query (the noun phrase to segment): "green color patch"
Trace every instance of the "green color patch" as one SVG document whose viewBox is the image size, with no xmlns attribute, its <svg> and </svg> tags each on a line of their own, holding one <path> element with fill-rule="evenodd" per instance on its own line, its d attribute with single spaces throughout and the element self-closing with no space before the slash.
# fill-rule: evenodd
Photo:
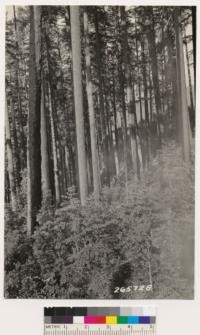
<svg viewBox="0 0 200 335">
<path fill-rule="evenodd" d="M 126 316 L 118 316 L 117 319 L 117 324 L 128 324 L 128 317 Z"/>
</svg>

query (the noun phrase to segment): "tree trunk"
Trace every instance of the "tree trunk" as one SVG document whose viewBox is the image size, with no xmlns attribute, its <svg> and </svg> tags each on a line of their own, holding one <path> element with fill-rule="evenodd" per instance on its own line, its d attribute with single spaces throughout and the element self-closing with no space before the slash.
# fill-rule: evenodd
<svg viewBox="0 0 200 335">
<path fill-rule="evenodd" d="M 136 33 L 135 31 L 136 37 L 136 51 L 137 65 L 137 69 L 138 83 L 139 97 L 140 113 L 140 119 L 142 122 L 143 118 L 142 104 L 141 97 L 141 89 L 140 74 L 139 58 L 138 47 L 138 42 L 137 31 L 137 27 L 136 29 Z"/>
<path fill-rule="evenodd" d="M 178 102 L 179 111 L 178 109 L 179 117 L 179 122 L 180 122 L 179 126 L 180 138 L 183 149 L 183 154 L 185 162 L 189 165 L 190 159 L 191 132 L 188 111 L 187 96 L 185 76 L 184 54 L 183 51 L 183 43 L 180 29 L 179 25 L 180 23 L 180 19 L 179 12 L 178 8 L 175 8 L 174 13 L 176 40 L 176 47 L 177 69 L 177 82 Z"/>
<path fill-rule="evenodd" d="M 51 93 L 50 84 L 48 84 L 48 93 L 49 111 L 50 118 L 51 134 L 52 145 L 53 161 L 54 180 L 55 190 L 55 195 L 56 205 L 59 205 L 61 200 L 60 190 L 59 179 L 58 163 L 57 150 L 56 141 L 55 126 L 55 122 L 53 113 L 52 102 L 52 98 Z"/>
<path fill-rule="evenodd" d="M 150 126 L 149 122 L 149 118 L 148 103 L 148 98 L 147 81 L 146 65 L 145 48 L 144 37 L 141 38 L 142 56 L 142 67 L 143 75 L 144 91 L 144 95 L 145 113 L 145 117 L 148 127 Z"/>
<path fill-rule="evenodd" d="M 59 179 L 58 153 L 57 144 L 57 132 L 56 123 L 57 119 L 56 115 L 55 100 L 54 91 L 52 83 L 53 73 L 51 66 L 51 62 L 49 50 L 50 49 L 50 45 L 48 37 L 49 33 L 49 27 L 48 22 L 45 22 L 45 39 L 47 55 L 47 66 L 48 76 L 47 74 L 48 80 L 47 85 L 49 114 L 50 123 L 51 137 L 52 154 L 53 158 L 53 178 L 54 184 L 53 184 L 55 192 L 55 202 L 57 206 L 60 204 L 61 198 L 61 193 Z M 48 19 L 49 17 L 49 11 L 48 13 Z"/>
<path fill-rule="evenodd" d="M 40 53 L 40 41 L 41 7 L 39 6 L 30 6 L 30 56 L 29 79 L 30 80 L 29 87 L 29 102 L 28 125 L 28 132 L 27 155 L 27 231 L 28 235 L 32 235 L 36 222 L 36 216 L 41 204 L 41 154 L 40 150 L 41 146 L 40 133 L 40 110 L 41 86 Z"/>
<path fill-rule="evenodd" d="M 193 59 L 194 75 L 194 101 L 196 97 L 196 12 L 197 8 L 196 6 L 192 6 L 192 26 L 193 42 Z"/>
<path fill-rule="evenodd" d="M 122 5 L 121 9 L 121 23 L 123 35 L 123 41 L 124 41 L 123 45 L 124 63 L 125 68 L 126 90 L 127 97 L 128 115 L 128 120 L 132 114 L 134 113 L 134 105 L 133 107 L 134 101 L 132 85 L 131 70 L 129 52 L 128 48 L 127 29 L 126 14 L 125 9 Z M 136 125 L 134 121 L 134 128 L 132 132 L 131 125 L 129 124 L 128 123 L 128 127 L 130 131 L 131 146 L 131 150 L 132 162 L 134 172 L 138 175 L 137 147 L 136 132 Z"/>
<path fill-rule="evenodd" d="M 98 77 L 99 91 L 99 98 L 100 114 L 102 126 L 101 128 L 102 132 L 102 145 L 103 157 L 105 169 L 105 183 L 110 186 L 110 169 L 108 161 L 109 151 L 107 138 L 107 128 L 105 110 L 104 103 L 103 86 L 102 69 L 102 64 L 101 57 L 102 59 L 101 51 L 102 47 L 101 46 L 101 38 L 99 30 L 99 20 L 98 9 L 99 8 L 95 7 L 95 23 L 96 43 L 96 50 L 97 70 Z"/>
<path fill-rule="evenodd" d="M 149 101 L 150 117 L 150 125 L 152 124 L 153 116 L 153 108 L 152 89 L 151 73 L 150 63 L 149 65 L 149 70 L 148 74 L 149 82 Z"/>
<path fill-rule="evenodd" d="M 161 143 L 161 130 L 160 123 L 161 105 L 161 101 L 159 87 L 158 69 L 157 58 L 156 46 L 155 39 L 154 19 L 153 16 L 153 7 L 149 6 L 145 8 L 145 12 L 147 16 L 150 19 L 151 25 L 148 26 L 147 36 L 149 47 L 149 54 L 151 59 L 152 73 L 153 84 L 154 88 L 155 98 L 156 109 L 157 117 L 157 122 L 158 134 L 160 145 Z"/>
<path fill-rule="evenodd" d="M 66 162 L 65 157 L 65 149 L 62 145 L 60 148 L 61 156 L 61 183 L 63 183 L 63 195 L 65 195 L 66 194 L 68 185 L 67 176 L 68 171 L 65 163 Z"/>
<path fill-rule="evenodd" d="M 19 146 L 17 133 L 16 126 L 16 121 L 14 107 L 12 96 L 10 98 L 10 108 L 12 121 L 11 124 L 11 131 L 12 145 L 12 149 L 14 160 L 14 172 L 16 180 L 16 187 L 17 189 L 20 185 L 21 179 L 21 171 L 20 152 Z"/>
<path fill-rule="evenodd" d="M 93 87 L 91 75 L 91 61 L 89 45 L 89 38 L 88 19 L 87 11 L 86 13 L 87 8 L 84 13 L 84 27 L 85 41 L 86 73 L 86 87 L 88 103 L 89 114 L 90 130 L 91 150 L 92 158 L 93 183 L 95 198 L 97 202 L 99 200 L 100 192 L 99 178 L 98 159 L 97 154 L 96 135 L 95 118 L 93 100 Z"/>
<path fill-rule="evenodd" d="M 114 123 L 111 127 L 112 135 L 114 150 L 114 155 L 116 170 L 116 174 L 118 177 L 119 173 L 119 154 L 118 156 L 119 148 L 118 130 L 117 120 L 117 116 L 116 101 L 115 83 L 115 72 L 113 69 L 113 109 L 114 119 Z"/>
<path fill-rule="evenodd" d="M 23 117 L 22 104 L 20 92 L 20 65 L 19 60 L 20 62 L 19 42 L 19 37 L 17 23 L 16 15 L 15 6 L 13 6 L 14 25 L 15 29 L 15 36 L 16 56 L 15 66 L 16 74 L 16 83 L 17 95 L 18 111 L 20 128 L 19 132 L 20 136 L 21 148 L 21 161 L 20 163 L 23 169 L 26 165 L 26 148 L 25 137 L 23 127 Z"/>
<path fill-rule="evenodd" d="M 64 148 L 64 157 L 65 161 L 66 173 L 66 178 L 67 190 L 68 188 L 68 187 L 72 186 L 72 180 L 70 168 L 69 159 L 69 151 L 67 145 Z"/>
<path fill-rule="evenodd" d="M 7 98 L 5 98 L 5 130 L 6 144 L 7 164 L 8 172 L 10 191 L 10 195 L 11 207 L 13 211 L 16 211 L 16 194 L 15 196 L 16 189 L 14 173 L 14 170 L 13 165 L 14 167 L 13 158 L 12 147 L 11 143 L 11 139 L 10 126 L 8 113 L 7 102 Z"/>
<path fill-rule="evenodd" d="M 45 107 L 44 86 L 42 81 L 41 86 L 41 170 L 42 190 L 42 198 L 44 202 L 47 197 L 51 196 L 50 176 L 49 167 L 48 146 L 47 133 L 46 112 Z"/>
<path fill-rule="evenodd" d="M 189 87 L 190 95 L 190 99 L 191 113 L 194 120 L 195 118 L 195 111 L 193 99 L 193 93 L 192 86 L 191 73 L 190 69 L 189 54 L 188 45 L 186 36 L 186 32 L 184 29 L 185 45 L 186 55 L 187 67 L 188 73 Z"/>
<path fill-rule="evenodd" d="M 77 147 L 78 159 L 79 185 L 79 187 L 81 204 L 84 205 L 86 204 L 87 194 L 88 193 L 87 188 L 87 168 L 86 163 L 85 140 L 84 128 L 83 105 L 82 83 L 81 68 L 81 50 L 80 27 L 80 19 L 79 6 L 70 6 L 71 26 L 72 53 L 73 69 L 73 74 L 74 96 L 75 111 L 76 127 Z"/>
</svg>

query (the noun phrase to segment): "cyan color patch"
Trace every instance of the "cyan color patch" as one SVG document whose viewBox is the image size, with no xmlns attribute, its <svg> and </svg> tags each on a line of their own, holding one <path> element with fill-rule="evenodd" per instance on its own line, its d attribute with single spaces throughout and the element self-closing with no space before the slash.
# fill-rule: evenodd
<svg viewBox="0 0 200 335">
<path fill-rule="evenodd" d="M 139 317 L 137 316 L 129 316 L 128 319 L 128 324 L 139 324 Z"/>
</svg>

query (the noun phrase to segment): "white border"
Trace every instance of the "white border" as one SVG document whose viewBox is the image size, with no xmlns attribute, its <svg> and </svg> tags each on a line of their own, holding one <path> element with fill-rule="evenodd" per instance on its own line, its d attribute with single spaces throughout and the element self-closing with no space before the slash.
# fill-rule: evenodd
<svg viewBox="0 0 200 335">
<path fill-rule="evenodd" d="M 5 29 L 4 25 L 5 19 L 5 5 L 31 5 L 29 4 L 64 5 L 74 4 L 81 5 L 104 5 L 120 5 L 118 4 L 128 5 L 200 5 L 198 1 L 155 1 L 142 0 L 138 1 L 117 0 L 97 1 L 92 0 L 82 1 L 64 1 L 56 0 L 40 1 L 36 0 L 28 1 L 29 0 L 4 1 L 0 0 L 0 99 L 0 112 L 1 116 L 0 123 L 0 216 L 0 320 L 0 333 L 7 335 L 13 334 L 18 335 L 43 335 L 43 306 L 123 306 L 150 305 L 158 307 L 158 335 L 197 335 L 199 331 L 200 305 L 200 268 L 199 264 L 200 254 L 200 231 L 199 227 L 200 217 L 200 124 L 199 112 L 200 100 L 200 85 L 198 81 L 200 72 L 200 37 L 200 6 L 197 9 L 197 80 L 196 84 L 197 88 L 196 113 L 197 124 L 196 133 L 196 180 L 195 184 L 196 188 L 195 237 L 196 242 L 195 247 L 195 297 L 194 301 L 173 300 L 141 300 L 137 301 L 125 300 L 33 300 L 4 300 L 3 295 L 3 231 L 4 221 L 3 214 L 4 192 L 4 95 L 4 90 L 5 48 L 4 44 L 5 38 Z"/>
</svg>

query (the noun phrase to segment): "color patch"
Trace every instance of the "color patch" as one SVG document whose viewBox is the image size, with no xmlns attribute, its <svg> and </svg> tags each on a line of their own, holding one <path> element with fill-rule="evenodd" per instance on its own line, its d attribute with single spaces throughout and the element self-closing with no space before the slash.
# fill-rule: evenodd
<svg viewBox="0 0 200 335">
<path fill-rule="evenodd" d="M 117 324 L 128 324 L 128 317 L 126 316 L 118 316 L 117 319 Z"/>
<path fill-rule="evenodd" d="M 139 324 L 150 324 L 151 322 L 150 321 L 150 317 L 146 316 L 143 316 L 139 317 Z"/>
<path fill-rule="evenodd" d="M 156 317 L 155 316 L 151 316 L 150 318 L 150 322 L 151 324 L 155 324 L 156 322 Z"/>
<path fill-rule="evenodd" d="M 51 324 L 51 316 L 45 316 L 44 319 L 45 324 Z"/>
<path fill-rule="evenodd" d="M 84 323 L 87 324 L 105 324 L 106 322 L 106 317 L 102 316 L 85 316 L 84 319 Z"/>
<path fill-rule="evenodd" d="M 129 316 L 128 319 L 128 324 L 138 324 L 139 322 L 139 317 L 137 316 Z"/>
<path fill-rule="evenodd" d="M 51 323 L 54 324 L 72 324 L 73 322 L 73 316 L 64 316 L 54 315 L 56 316 L 52 316 L 51 319 Z"/>
<path fill-rule="evenodd" d="M 44 308 L 44 318 L 45 324 L 83 324 L 111 324 L 109 325 L 124 324 L 156 324 L 156 318 L 155 316 L 156 312 L 156 308 L 146 306 L 144 310 L 142 307 L 131 307 L 133 308 L 125 307 L 120 308 L 112 307 L 72 307 L 74 308 L 66 307 L 60 307 Z"/>
<path fill-rule="evenodd" d="M 84 324 L 84 316 L 74 316 L 73 319 L 73 324 Z"/>
<path fill-rule="evenodd" d="M 106 324 L 117 324 L 117 316 L 106 316 Z"/>
<path fill-rule="evenodd" d="M 94 324 L 95 323 L 94 319 L 95 321 L 95 317 L 93 316 L 84 316 L 84 323 L 87 324 Z"/>
<path fill-rule="evenodd" d="M 105 324 L 106 322 L 106 317 L 104 316 L 96 316 L 95 319 L 95 323 L 98 324 Z"/>
<path fill-rule="evenodd" d="M 124 316 L 135 315 L 133 314 L 137 315 L 136 314 L 135 312 L 134 314 L 131 307 L 121 307 L 120 309 L 120 313 L 115 315 Z M 141 314 L 137 314 L 138 315 L 143 315 Z"/>
</svg>

